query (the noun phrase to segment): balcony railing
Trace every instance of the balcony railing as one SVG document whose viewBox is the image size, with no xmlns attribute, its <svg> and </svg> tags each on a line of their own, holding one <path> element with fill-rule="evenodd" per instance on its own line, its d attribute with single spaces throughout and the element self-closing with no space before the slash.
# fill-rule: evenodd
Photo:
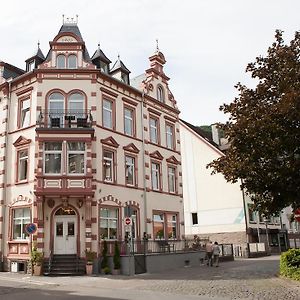
<svg viewBox="0 0 300 300">
<path fill-rule="evenodd" d="M 37 125 L 41 128 L 90 128 L 92 125 L 93 118 L 90 110 L 74 110 L 70 109 L 68 110 L 44 110 L 40 112 L 38 116 Z"/>
</svg>

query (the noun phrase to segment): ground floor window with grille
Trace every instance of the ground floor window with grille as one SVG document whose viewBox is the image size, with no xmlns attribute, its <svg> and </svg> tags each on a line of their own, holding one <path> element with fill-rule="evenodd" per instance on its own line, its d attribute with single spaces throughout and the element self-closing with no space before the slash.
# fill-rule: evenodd
<svg viewBox="0 0 300 300">
<path fill-rule="evenodd" d="M 14 240 L 20 240 L 20 239 L 24 240 L 29 238 L 29 236 L 26 232 L 25 229 L 26 225 L 30 223 L 31 221 L 31 213 L 30 208 L 17 208 L 12 210 L 12 216 L 13 224 L 12 228 L 13 232 L 12 231 L 12 236 Z"/>
<path fill-rule="evenodd" d="M 154 212 L 153 217 L 153 235 L 154 239 L 177 239 L 178 235 L 178 217 L 177 213 L 161 212 Z"/>
<path fill-rule="evenodd" d="M 118 216 L 119 212 L 118 208 L 108 207 L 104 207 L 100 208 L 100 235 L 101 239 L 106 239 L 113 240 L 117 239 L 118 235 Z"/>
</svg>

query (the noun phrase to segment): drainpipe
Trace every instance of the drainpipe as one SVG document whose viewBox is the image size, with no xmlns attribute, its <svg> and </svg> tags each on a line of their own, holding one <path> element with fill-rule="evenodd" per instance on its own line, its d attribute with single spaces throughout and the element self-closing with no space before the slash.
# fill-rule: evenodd
<svg viewBox="0 0 300 300">
<path fill-rule="evenodd" d="M 142 93 L 141 110 L 140 108 L 141 116 L 141 126 L 142 144 L 142 158 L 143 168 L 142 166 L 143 174 L 143 190 L 144 208 L 144 227 L 145 225 L 144 232 L 144 238 L 147 238 L 147 201 L 146 180 L 145 175 L 146 177 L 145 164 L 145 149 L 144 132 L 143 119 L 144 121 L 143 114 L 143 107 L 145 98 L 144 97 L 145 93 L 144 88 Z"/>
<path fill-rule="evenodd" d="M 0 266 L 1 272 L 4 267 L 4 259 L 5 241 L 4 243 L 5 235 L 6 216 L 7 198 L 8 194 L 7 189 L 8 177 L 7 173 L 8 167 L 8 140 L 9 124 L 10 120 L 11 94 L 11 87 L 12 77 L 7 80 L 8 85 L 7 104 L 8 107 L 6 117 L 7 117 L 6 128 L 5 142 L 4 155 L 5 158 L 4 163 L 4 168 L 5 172 L 3 178 L 4 187 L 3 190 L 3 200 L 4 202 L 2 206 L 2 217 L 3 219 L 2 224 L 2 228 L 1 233 L 2 233 L 1 254 L 1 264 Z"/>
</svg>

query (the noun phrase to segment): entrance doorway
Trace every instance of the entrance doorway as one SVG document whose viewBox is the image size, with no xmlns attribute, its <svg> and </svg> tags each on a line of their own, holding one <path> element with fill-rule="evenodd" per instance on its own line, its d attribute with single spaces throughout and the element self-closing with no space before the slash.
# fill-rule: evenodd
<svg viewBox="0 0 300 300">
<path fill-rule="evenodd" d="M 76 254 L 77 252 L 76 244 L 77 228 L 77 219 L 75 211 L 72 208 L 69 207 L 65 208 L 61 208 L 56 211 L 54 218 L 54 254 Z"/>
</svg>

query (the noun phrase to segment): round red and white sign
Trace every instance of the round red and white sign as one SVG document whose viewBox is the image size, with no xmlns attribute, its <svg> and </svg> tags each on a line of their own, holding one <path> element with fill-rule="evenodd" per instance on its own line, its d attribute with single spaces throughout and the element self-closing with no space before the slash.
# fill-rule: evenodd
<svg viewBox="0 0 300 300">
<path fill-rule="evenodd" d="M 125 223 L 125 225 L 131 225 L 131 218 L 130 217 L 126 217 L 124 221 Z"/>
<path fill-rule="evenodd" d="M 294 215 L 296 221 L 300 222 L 300 209 L 296 209 L 298 210 L 295 210 Z"/>
</svg>

